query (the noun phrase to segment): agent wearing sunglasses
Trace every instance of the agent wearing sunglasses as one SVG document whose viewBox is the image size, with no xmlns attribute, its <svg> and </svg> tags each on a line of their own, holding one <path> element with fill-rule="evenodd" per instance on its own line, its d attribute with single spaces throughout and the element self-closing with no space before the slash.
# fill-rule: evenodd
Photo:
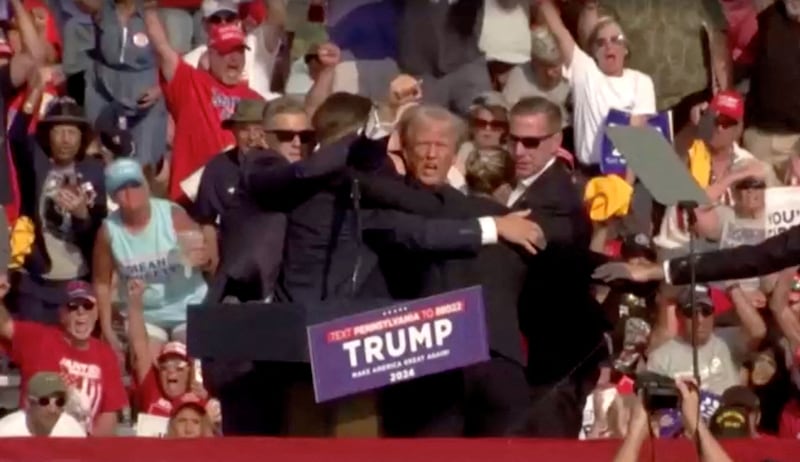
<svg viewBox="0 0 800 462">
<path fill-rule="evenodd" d="M 0 419 L 0 437 L 28 437 L 32 436 L 71 437 L 87 437 L 86 432 L 79 422 L 64 411 L 67 400 L 67 388 L 58 373 L 52 372 L 37 372 L 28 383 L 27 402 L 27 408 L 14 412 Z"/>
<path fill-rule="evenodd" d="M 289 97 L 282 97 L 270 102 L 264 115 L 265 140 L 268 148 L 276 151 L 289 161 L 294 162 L 306 157 L 315 146 L 317 141 L 308 116 L 302 104 Z"/>
<path fill-rule="evenodd" d="M 10 357 L 20 367 L 22 387 L 20 408 L 28 408 L 31 404 L 28 398 L 31 388 L 37 386 L 36 373 L 42 371 L 60 371 L 68 388 L 66 410 L 93 436 L 110 436 L 115 434 L 118 412 L 128 404 L 118 360 L 108 344 L 92 336 L 97 320 L 96 299 L 91 285 L 83 281 L 73 281 L 67 284 L 65 301 L 59 308 L 61 327 L 53 327 L 31 322 L 12 320 L 4 307 L 0 304 L 0 337 L 10 343 Z M 38 398 L 49 396 L 40 394 Z"/>
<path fill-rule="evenodd" d="M 691 377 L 693 373 L 692 358 L 692 330 L 696 329 L 701 381 L 703 389 L 721 396 L 726 389 L 740 384 L 739 371 L 743 361 L 747 354 L 764 336 L 766 329 L 763 321 L 753 307 L 749 305 L 733 303 L 741 321 L 741 326 L 715 330 L 715 314 L 710 287 L 701 284 L 696 287 L 694 293 L 694 307 L 697 311 L 697 325 L 693 322 L 692 291 L 690 286 L 682 287 L 676 298 L 676 312 L 679 326 L 678 335 L 651 351 L 646 369 L 670 377 Z"/>
</svg>

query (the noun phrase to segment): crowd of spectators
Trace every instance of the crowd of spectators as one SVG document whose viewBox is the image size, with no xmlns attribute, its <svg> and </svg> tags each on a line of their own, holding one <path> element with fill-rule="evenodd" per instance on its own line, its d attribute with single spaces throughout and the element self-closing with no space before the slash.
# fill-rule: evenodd
<svg viewBox="0 0 800 462">
<path fill-rule="evenodd" d="M 0 222 L 0 334 L 7 373 L 21 376 L 19 410 L 0 419 L 0 435 L 109 436 L 135 421 L 139 435 L 189 437 L 243 434 L 333 435 L 337 421 L 368 408 L 373 419 L 355 433 L 395 436 L 517 436 L 582 438 L 637 437 L 647 426 L 630 382 L 643 369 L 676 379 L 684 400 L 699 400 L 703 423 L 686 428 L 688 406 L 665 410 L 653 418 L 658 435 L 713 434 L 718 437 L 800 437 L 800 285 L 797 266 L 765 277 L 688 287 L 659 284 L 608 285 L 590 279 L 594 267 L 609 260 L 658 262 L 688 254 L 691 234 L 699 252 L 763 241 L 767 188 L 798 185 L 800 170 L 800 60 L 799 0 L 262 0 L 0 0 L 0 146 Z M 187 311 L 207 303 L 290 302 L 308 305 L 339 298 L 415 298 L 477 284 L 483 285 L 492 357 L 487 363 L 403 383 L 335 407 L 311 405 L 309 370 L 282 364 L 265 373 L 251 364 L 204 365 L 187 354 Z M 658 205 L 630 168 L 611 172 L 607 131 L 612 113 L 622 114 L 631 126 L 647 126 L 652 116 L 667 114 L 671 146 L 713 204 L 691 211 Z M 699 386 L 681 380 L 693 376 L 691 338 L 694 331 L 699 345 Z M 310 23 L 325 31 L 326 40 L 306 41 L 296 33 Z M 758 230 L 743 243 L 730 236 L 740 229 Z M 244 391 L 260 388 L 272 396 L 249 397 Z"/>
</svg>

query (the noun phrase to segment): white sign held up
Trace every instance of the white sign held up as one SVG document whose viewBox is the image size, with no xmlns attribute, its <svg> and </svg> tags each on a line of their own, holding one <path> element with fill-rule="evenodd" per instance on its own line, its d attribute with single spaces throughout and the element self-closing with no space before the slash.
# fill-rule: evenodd
<svg viewBox="0 0 800 462">
<path fill-rule="evenodd" d="M 794 186 L 789 186 L 785 187 L 775 187 L 766 189 L 766 212 L 767 222 L 766 237 L 768 238 L 779 234 L 796 225 L 800 225 L 800 187 Z"/>
</svg>

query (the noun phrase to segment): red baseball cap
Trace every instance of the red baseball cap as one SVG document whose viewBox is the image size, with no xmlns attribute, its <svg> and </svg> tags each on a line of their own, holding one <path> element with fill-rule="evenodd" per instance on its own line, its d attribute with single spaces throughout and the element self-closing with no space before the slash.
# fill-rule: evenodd
<svg viewBox="0 0 800 462">
<path fill-rule="evenodd" d="M 194 393 L 188 392 L 175 399 L 172 403 L 172 408 L 171 417 L 174 417 L 183 408 L 191 406 L 203 414 L 206 414 L 206 410 L 207 400 L 201 398 Z"/>
<path fill-rule="evenodd" d="M 187 361 L 189 360 L 186 346 L 183 342 L 173 341 L 165 344 L 162 348 L 159 354 L 157 359 L 160 361 L 164 358 L 171 356 L 178 357 Z"/>
<path fill-rule="evenodd" d="M 717 93 L 708 106 L 718 114 L 723 115 L 737 121 L 741 121 L 744 116 L 744 100 L 741 94 L 732 90 L 728 90 Z"/>
<path fill-rule="evenodd" d="M 246 43 L 246 36 L 240 24 L 221 24 L 212 26 L 210 30 L 208 43 L 209 47 L 221 54 L 225 54 L 243 49 L 249 49 Z"/>
</svg>

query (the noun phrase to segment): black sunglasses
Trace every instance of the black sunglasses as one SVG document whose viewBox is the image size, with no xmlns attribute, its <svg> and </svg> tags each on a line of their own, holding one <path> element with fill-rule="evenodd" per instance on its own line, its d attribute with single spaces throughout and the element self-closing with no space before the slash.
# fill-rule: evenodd
<svg viewBox="0 0 800 462">
<path fill-rule="evenodd" d="M 696 305 L 698 312 L 701 316 L 706 317 L 711 316 L 714 312 L 713 306 L 703 303 L 696 303 Z M 680 310 L 683 316 L 690 318 L 692 317 L 692 308 L 689 306 L 685 307 L 680 307 Z"/>
<path fill-rule="evenodd" d="M 59 394 L 54 396 L 41 397 L 37 399 L 32 399 L 30 400 L 40 406 L 45 407 L 53 403 L 60 408 L 64 407 L 66 403 L 66 398 L 63 394 Z"/>
<path fill-rule="evenodd" d="M 216 13 L 211 16 L 207 19 L 208 22 L 215 25 L 233 23 L 239 20 L 239 15 L 229 12 L 223 12 L 221 13 Z"/>
<path fill-rule="evenodd" d="M 471 121 L 472 126 L 477 129 L 488 129 L 496 131 L 503 131 L 508 128 L 508 124 L 500 120 L 489 120 L 478 118 L 473 118 Z"/>
<path fill-rule="evenodd" d="M 297 137 L 300 140 L 301 144 L 312 144 L 315 140 L 315 134 L 313 130 L 303 130 L 299 131 L 287 130 L 268 130 L 267 133 L 273 134 L 280 143 L 291 142 Z"/>
<path fill-rule="evenodd" d="M 524 148 L 529 149 L 535 149 L 539 147 L 541 143 L 545 141 L 554 135 L 554 133 L 539 137 L 521 137 L 510 134 L 507 135 L 507 139 L 511 145 L 515 145 L 518 143 L 522 144 Z"/>
<path fill-rule="evenodd" d="M 73 312 L 78 310 L 78 309 L 82 308 L 86 311 L 90 311 L 94 309 L 95 305 L 94 303 L 88 300 L 74 300 L 76 301 L 71 301 L 66 304 L 66 307 L 69 312 Z"/>
</svg>

